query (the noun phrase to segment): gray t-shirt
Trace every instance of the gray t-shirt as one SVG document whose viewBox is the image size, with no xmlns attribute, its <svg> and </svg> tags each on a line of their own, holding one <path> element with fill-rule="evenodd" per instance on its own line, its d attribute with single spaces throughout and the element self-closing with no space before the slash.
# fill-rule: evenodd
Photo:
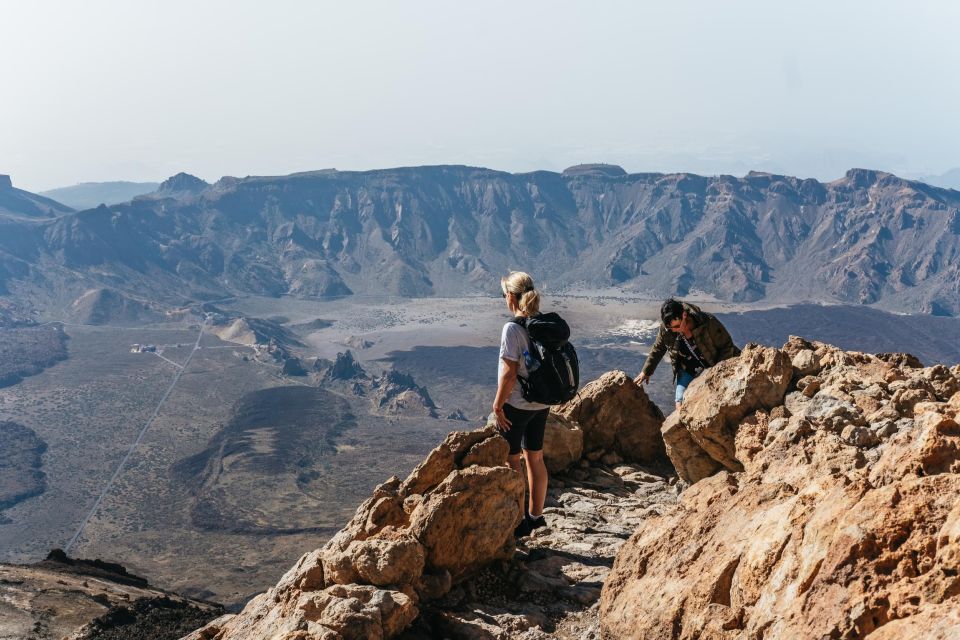
<svg viewBox="0 0 960 640">
<path fill-rule="evenodd" d="M 525 328 L 513 322 L 509 322 L 504 325 L 502 330 L 498 366 L 498 379 L 502 375 L 505 366 L 503 359 L 518 362 L 518 376 L 523 377 L 528 376 L 523 354 L 526 350 L 529 354 L 530 346 L 529 338 Z M 548 405 L 529 402 L 523 398 L 519 379 L 515 384 L 511 393 L 506 403 L 517 409 L 528 410 L 540 410 L 548 408 Z"/>
</svg>

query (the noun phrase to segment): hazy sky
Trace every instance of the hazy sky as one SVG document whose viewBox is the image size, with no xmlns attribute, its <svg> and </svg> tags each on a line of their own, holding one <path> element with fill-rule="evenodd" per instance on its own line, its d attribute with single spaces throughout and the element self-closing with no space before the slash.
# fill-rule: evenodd
<svg viewBox="0 0 960 640">
<path fill-rule="evenodd" d="M 960 2 L 848 0 L 790 2 L 717 0 L 640 2 L 416 1 L 89 1 L 0 0 L 0 173 L 10 173 L 17 187 L 39 190 L 86 181 L 159 180 L 183 170 L 212 181 L 224 175 L 280 174 L 321 168 L 358 169 L 445 163 L 482 165 L 507 170 L 558 169 L 581 162 L 616 162 L 630 171 L 744 172 L 752 168 L 833 179 L 853 165 L 905 173 L 938 173 L 960 165 Z"/>
</svg>

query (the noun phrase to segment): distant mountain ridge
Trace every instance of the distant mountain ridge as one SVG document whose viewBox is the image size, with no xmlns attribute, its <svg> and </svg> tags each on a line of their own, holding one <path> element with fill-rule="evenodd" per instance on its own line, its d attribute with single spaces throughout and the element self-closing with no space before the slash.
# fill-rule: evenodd
<svg viewBox="0 0 960 640">
<path fill-rule="evenodd" d="M 155 191 L 160 185 L 155 182 L 142 182 L 113 181 L 109 182 L 91 182 L 81 183 L 71 186 L 52 189 L 39 193 L 41 195 L 63 203 L 77 210 L 93 208 L 101 204 L 109 205 L 127 202 L 138 196 Z"/>
<path fill-rule="evenodd" d="M 52 199 L 13 187 L 10 175 L 0 174 L 0 216 L 7 216 L 33 218 L 49 218 L 66 213 L 73 212 L 72 208 Z"/>
<path fill-rule="evenodd" d="M 873 170 L 853 169 L 840 179 L 829 183 L 757 172 L 742 177 L 647 173 L 629 174 L 614 165 L 579 165 L 559 173 L 544 171 L 517 174 L 464 166 L 413 167 L 358 172 L 327 170 L 276 177 L 224 178 L 211 185 L 184 173 L 174 177 L 156 192 L 127 203 L 66 215 L 44 223 L 21 222 L 0 236 L 0 289 L 24 282 L 61 291 L 108 287 L 172 303 L 239 293 L 325 297 L 357 293 L 407 296 L 460 295 L 495 292 L 499 276 L 509 269 L 527 269 L 550 288 L 618 286 L 655 295 L 705 293 L 727 301 L 814 300 L 875 304 L 891 309 L 941 314 L 960 313 L 960 194 Z"/>
</svg>

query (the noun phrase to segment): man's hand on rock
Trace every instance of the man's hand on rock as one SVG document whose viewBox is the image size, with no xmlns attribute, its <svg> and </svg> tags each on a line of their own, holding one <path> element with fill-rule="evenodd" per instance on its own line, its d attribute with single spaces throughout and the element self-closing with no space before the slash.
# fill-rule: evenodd
<svg viewBox="0 0 960 640">
<path fill-rule="evenodd" d="M 636 384 L 641 385 L 646 384 L 650 379 L 647 374 L 641 372 L 634 380 Z"/>
</svg>

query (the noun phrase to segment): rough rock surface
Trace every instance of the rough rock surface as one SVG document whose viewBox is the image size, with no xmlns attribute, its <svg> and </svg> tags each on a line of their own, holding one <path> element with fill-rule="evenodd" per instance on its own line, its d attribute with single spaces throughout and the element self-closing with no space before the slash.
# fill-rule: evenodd
<svg viewBox="0 0 960 640">
<path fill-rule="evenodd" d="M 59 640 L 68 637 L 72 640 L 115 639 L 170 640 L 221 615 L 222 607 L 210 603 L 187 599 L 151 586 L 142 578 L 129 574 L 122 566 L 98 561 L 71 559 L 61 552 L 54 551 L 45 561 L 29 565 L 0 564 L 0 639 Z"/>
<path fill-rule="evenodd" d="M 960 602 L 960 402 L 958 368 L 920 367 L 908 358 L 876 357 L 793 338 L 781 349 L 750 348 L 738 359 L 720 365 L 689 387 L 685 409 L 666 423 L 672 434 L 685 432 L 718 469 L 685 490 L 676 506 L 645 520 L 621 550 L 604 588 L 600 607 L 601 631 L 610 638 L 900 638 L 957 637 Z M 792 370 L 784 384 L 783 362 Z M 740 392 L 746 379 L 752 389 Z"/>
<path fill-rule="evenodd" d="M 592 461 L 583 456 L 585 430 L 557 411 L 549 416 L 543 456 L 553 476 L 545 513 L 551 525 L 538 531 L 517 551 L 512 532 L 520 517 L 518 502 L 525 489 L 522 477 L 505 466 L 508 448 L 491 422 L 476 432 L 452 432 L 403 482 L 395 477 L 378 487 L 346 526 L 322 548 L 306 553 L 275 587 L 252 600 L 240 615 L 223 617 L 188 636 L 189 640 L 222 640 L 266 637 L 290 640 L 394 637 L 416 620 L 403 637 L 530 637 L 579 637 L 579 632 L 563 635 L 565 629 L 598 629 L 596 604 L 604 578 L 620 545 L 642 519 L 676 497 L 667 479 L 638 464 L 624 464 L 620 454 L 598 449 Z M 634 427 L 657 439 L 662 415 L 630 379 L 620 372 L 597 388 L 631 416 L 615 424 L 612 442 L 634 443 L 627 431 Z M 604 416 L 594 394 L 587 394 L 580 401 L 597 405 L 589 411 L 568 404 L 566 411 L 586 416 L 597 430 Z"/>
<path fill-rule="evenodd" d="M 747 415 L 759 409 L 770 409 L 781 402 L 794 371 L 788 354 L 780 350 L 748 344 L 739 357 L 723 361 L 705 372 L 690 384 L 680 410 L 672 414 L 662 429 L 667 452 L 681 478 L 688 482 L 694 482 L 722 468 L 734 471 L 743 470 L 736 457 L 733 434 L 740 421 Z"/>
<path fill-rule="evenodd" d="M 548 417 L 544 438 L 544 462 L 550 474 L 558 474 L 581 460 L 584 450 L 584 433 L 578 424 L 552 411 Z"/>
<path fill-rule="evenodd" d="M 579 424 L 584 434 L 584 449 L 588 455 L 594 452 L 604 453 L 616 453 L 626 461 L 652 465 L 661 465 L 667 462 L 663 441 L 659 433 L 664 416 L 659 408 L 651 402 L 646 393 L 639 385 L 622 371 L 612 371 L 585 385 L 574 400 L 557 408 L 556 413 Z"/>
<path fill-rule="evenodd" d="M 504 465 L 508 445 L 490 427 L 471 432 L 453 432 L 402 482 L 396 477 L 379 486 L 359 508 L 352 520 L 321 549 L 305 554 L 275 587 L 253 599 L 240 614 L 216 621 L 188 636 L 191 640 L 269 638 L 305 640 L 319 638 L 387 638 L 395 636 L 417 617 L 419 601 L 444 596 L 455 584 L 496 560 L 512 559 L 514 551 L 513 529 L 520 516 L 516 505 L 524 489 L 521 477 Z"/>
<path fill-rule="evenodd" d="M 420 616 L 410 629 L 401 635 L 402 640 L 466 639 L 579 640 L 599 637 L 598 603 L 602 585 L 621 546 L 641 522 L 672 507 L 676 500 L 676 488 L 654 470 L 635 464 L 622 463 L 612 466 L 584 459 L 551 479 L 545 512 L 548 527 L 536 530 L 531 537 L 522 539 L 513 560 L 494 563 L 454 588 L 444 597 L 423 606 Z"/>
</svg>

